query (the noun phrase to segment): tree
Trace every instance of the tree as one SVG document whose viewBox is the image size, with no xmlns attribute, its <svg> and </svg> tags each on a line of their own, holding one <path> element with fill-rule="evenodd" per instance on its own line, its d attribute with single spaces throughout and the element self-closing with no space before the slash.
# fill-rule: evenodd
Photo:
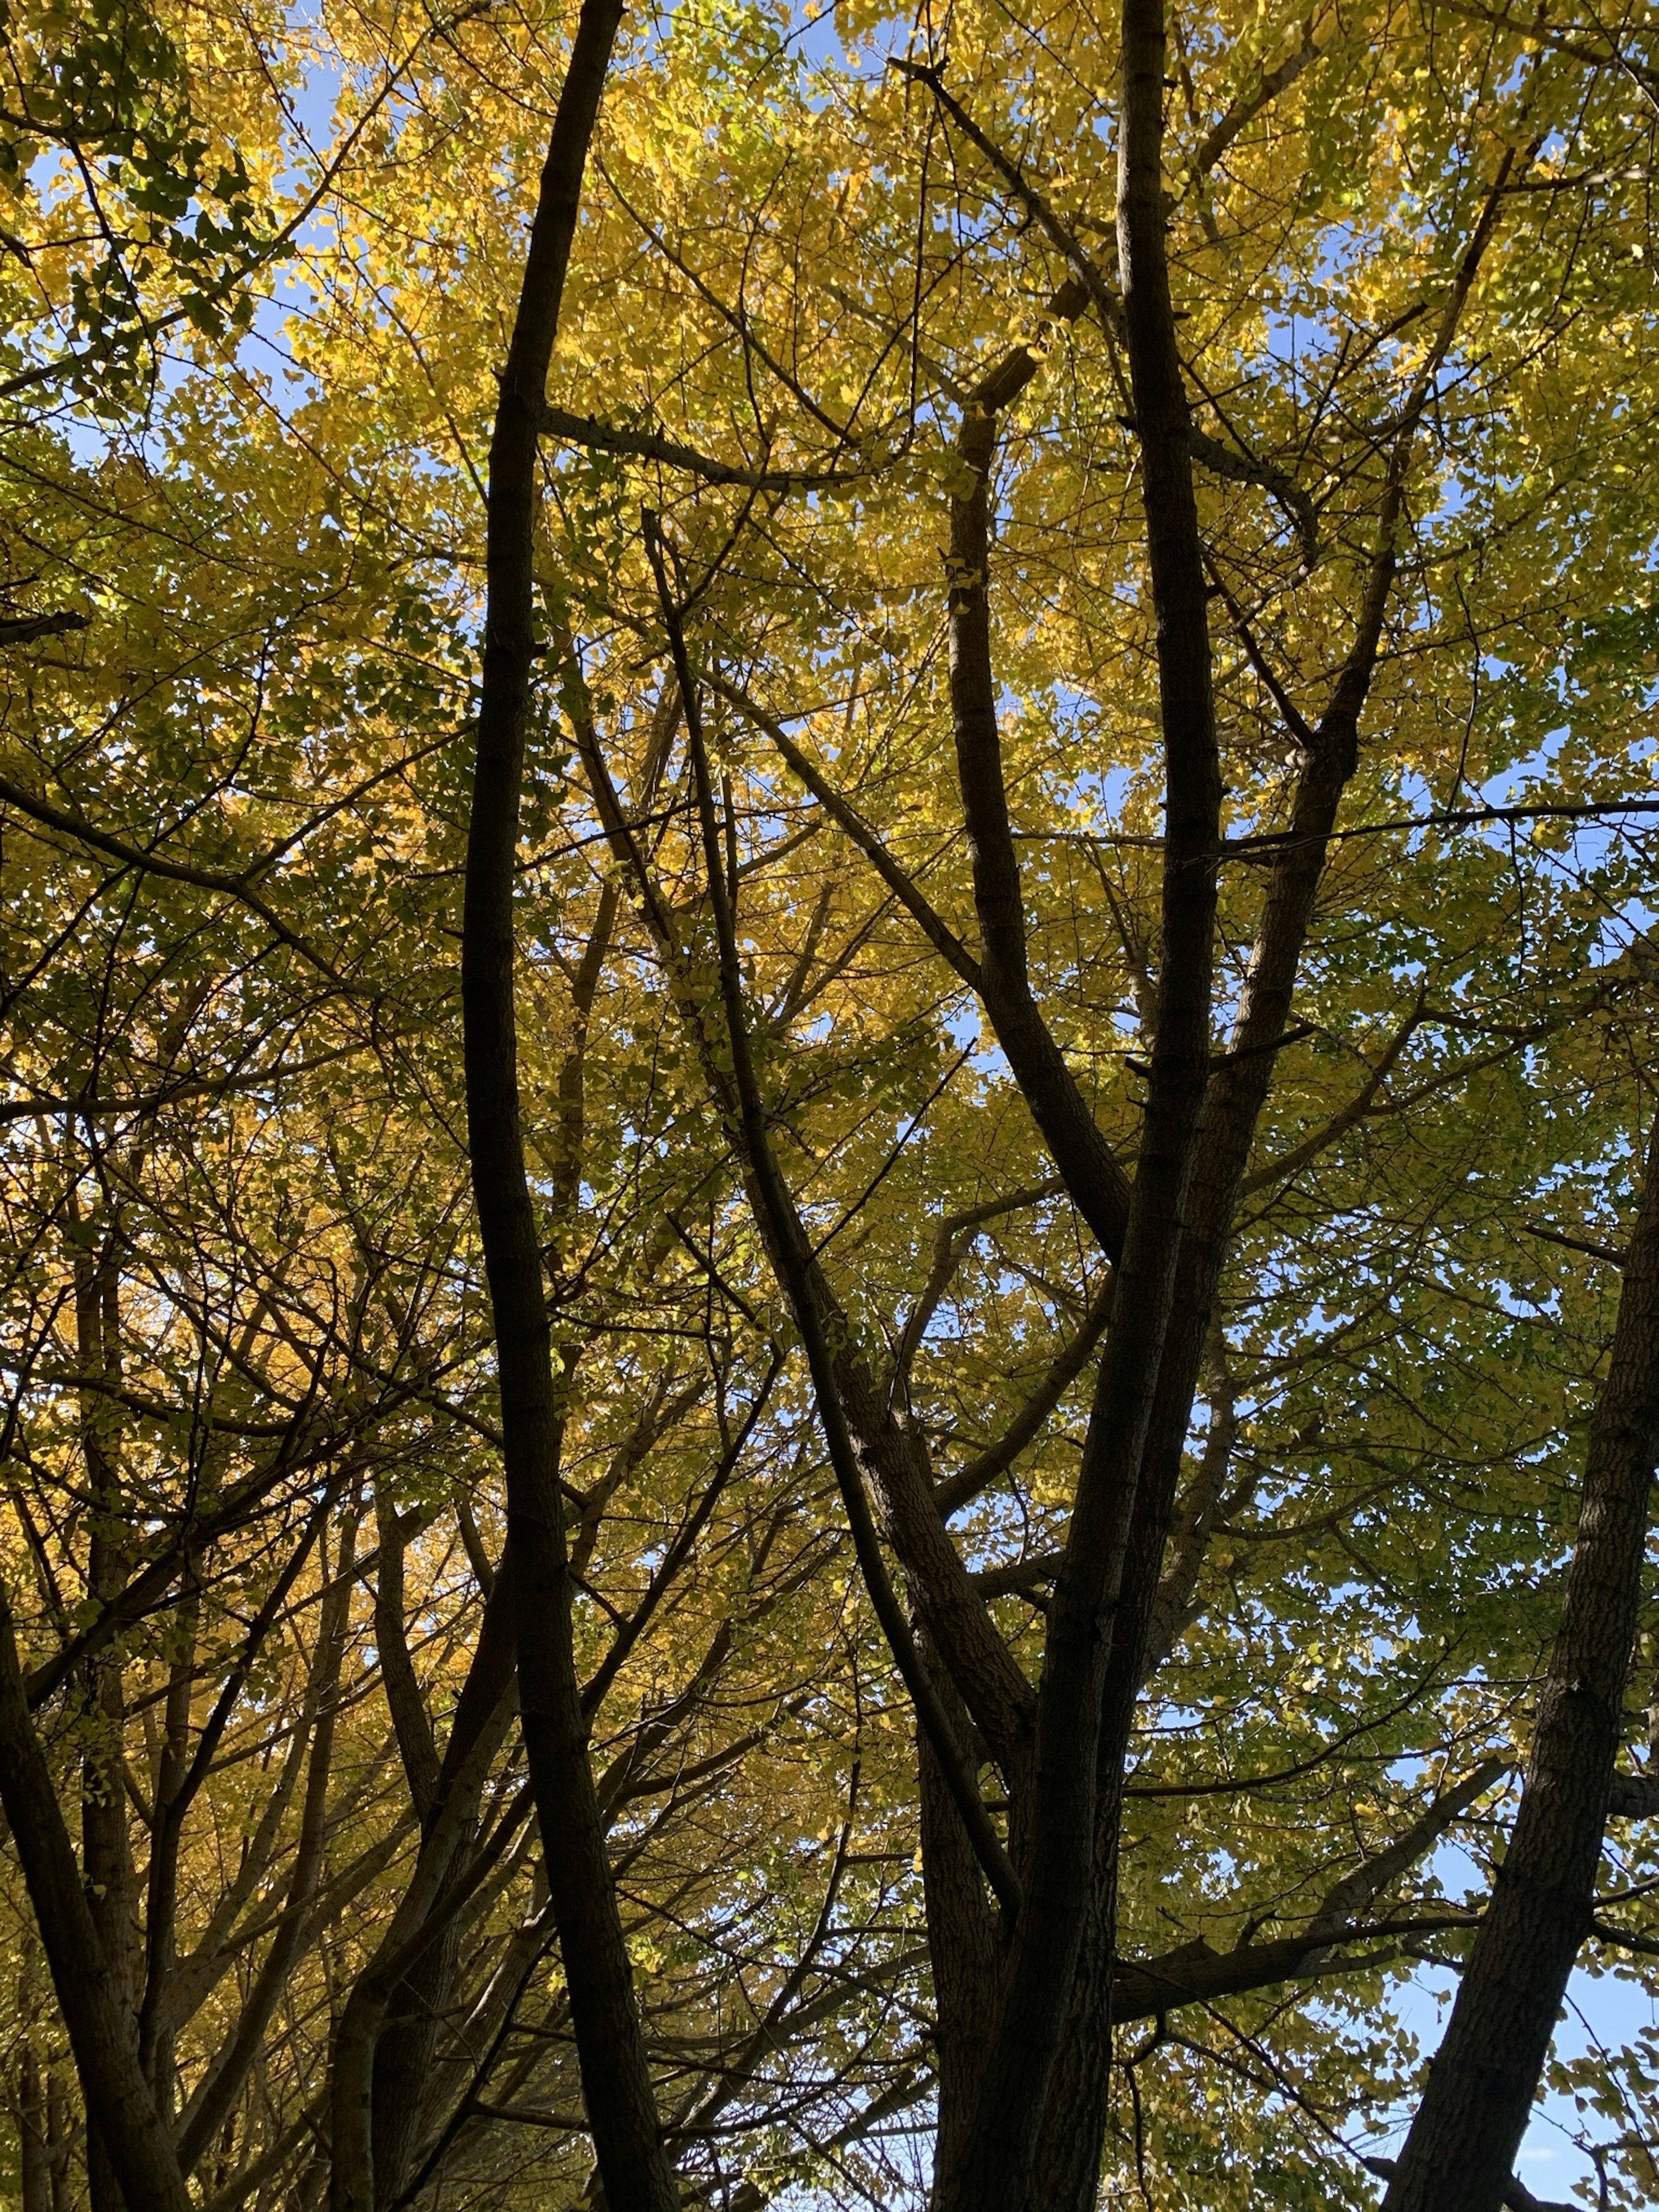
<svg viewBox="0 0 1659 2212">
<path fill-rule="evenodd" d="M 231 21 L 192 8 L 88 34 L 109 119 L 15 175 L 14 317 L 6 817 L 12 1677 L 5 1696 L 19 2189 L 27 2204 L 669 2201 L 763 2204 L 799 2185 L 894 2202 L 1204 2204 L 1376 2202 L 1379 2127 L 1415 2090 L 1396 1995 L 1422 1958 L 1467 1971 L 1456 2019 L 1480 2021 L 1492 1950 L 1525 1960 L 1531 2023 L 1481 2179 L 1451 2179 L 1459 2026 L 1389 2187 L 1401 2202 L 1525 2201 L 1510 2168 L 1572 1958 L 1647 1972 L 1645 1723 L 1626 1711 L 1650 1447 L 1607 1443 L 1641 1373 L 1640 1226 L 1620 1274 L 1648 1096 L 1649 576 L 1645 27 L 1402 8 L 1280 17 L 1130 5 L 1122 21 L 953 12 L 947 32 L 844 9 L 833 42 L 766 7 L 686 7 L 658 28 L 530 14 Z M 1652 2186 L 1642 2047 L 1557 2072 L 1601 2106 L 1609 2203 Z M 1504 1917 L 1546 1829 L 1577 1854 L 1554 1962 Z M 1599 1720 L 1555 1783 L 1598 1542 L 1616 1555 L 1620 1603 L 1592 1610 Z M 202 144 L 240 151 L 236 236 L 212 227 Z M 170 161 L 198 198 L 146 212 L 132 165 Z M 53 33 L 9 31 L 39 121 Z"/>
</svg>

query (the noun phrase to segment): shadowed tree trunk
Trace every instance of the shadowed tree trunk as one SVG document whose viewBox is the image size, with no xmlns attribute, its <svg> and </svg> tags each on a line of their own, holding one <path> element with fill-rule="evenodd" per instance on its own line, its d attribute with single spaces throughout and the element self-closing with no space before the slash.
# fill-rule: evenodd
<svg viewBox="0 0 1659 2212">
<path fill-rule="evenodd" d="M 941 2192 L 960 2186 L 976 2095 L 983 2073 L 997 1994 L 1000 1944 L 999 1921 L 950 1790 L 924 1731 L 918 1729 L 920 1828 L 927 1931 L 937 2021 L 938 2118 L 934 2149 L 935 2187 Z M 941 1671 L 939 1678 L 961 1741 L 974 1746 L 971 1721 Z"/>
<path fill-rule="evenodd" d="M 1543 1690 L 1521 1807 L 1418 2112 L 1385 2197 L 1385 2212 L 1498 2212 L 1507 2191 L 1577 1952 L 1589 1932 L 1641 1595 L 1651 1480 L 1659 1450 L 1659 1121 L 1648 1146 L 1643 1198 L 1627 1250 L 1608 1370 L 1592 1418 L 1577 1529 L 1559 1633 Z"/>
<path fill-rule="evenodd" d="M 584 0 L 550 135 L 491 443 L 488 498 L 485 636 L 465 880 L 462 980 L 469 1153 L 495 1333 L 515 1616 L 521 1727 L 540 1825 L 595 2155 L 609 2203 L 623 2212 L 673 2212 L 678 2197 L 662 2136 L 597 1800 L 573 1648 L 573 1600 L 560 1482 L 562 1421 L 557 1400 L 541 1242 L 526 1175 L 520 1110 L 514 990 L 514 888 L 535 640 L 533 563 L 538 431 L 590 143 L 623 11 L 622 0 Z"/>
<path fill-rule="evenodd" d="M 125 1983 L 112 1968 L 92 1916 L 79 1868 L 45 1754 L 29 1716 L 9 1601 L 0 1589 L 0 1797 L 25 1876 L 91 2120 L 95 2116 L 113 2182 L 134 2212 L 192 2212 L 178 2161 L 139 2063 L 134 2020 Z"/>
<path fill-rule="evenodd" d="M 1162 0 L 1124 0 L 1118 228 L 1125 329 L 1140 448 L 1148 562 L 1155 613 L 1166 800 L 1159 1009 L 1134 1185 L 1070 1528 L 1048 1607 L 1022 1909 L 1010 1951 L 962 2184 L 937 2192 L 941 2212 L 1021 2212 L 1060 2136 L 1087 2128 L 1087 2108 L 1060 2111 L 1049 2094 L 1085 1949 L 1109 2003 L 1111 1934 L 1091 1927 L 1110 1905 L 1097 1874 L 1101 1710 L 1158 1371 L 1171 1316 L 1187 1192 L 1209 1061 L 1212 945 L 1220 801 L 1205 579 L 1191 473 L 1190 421 L 1176 343 L 1165 251 L 1162 158 L 1165 31 Z M 959 757 L 994 742 L 988 605 L 988 492 L 982 477 L 973 501 L 958 503 L 952 591 L 952 688 Z"/>
<path fill-rule="evenodd" d="M 374 2201 L 378 2206 L 392 2203 L 404 2181 L 423 2109 L 443 2004 L 448 1996 L 456 1960 L 459 1923 L 453 1917 L 394 1990 L 375 2049 L 373 2064 L 371 2137 Z M 388 1492 L 382 1486 L 375 1496 L 379 1557 L 375 1605 L 376 1647 L 412 1803 L 425 1832 L 429 1828 L 441 1790 L 441 1770 L 433 1731 L 407 1643 L 404 1563 L 407 1533 Z M 496 1690 L 497 1699 L 511 1676 L 509 1661 Z M 471 1839 L 470 1826 L 457 1848 L 464 1850 Z"/>
<path fill-rule="evenodd" d="M 23 2035 L 15 2081 L 14 2106 L 18 2134 L 21 2212 L 53 2212 L 51 2115 L 45 2079 L 33 2039 L 39 2012 L 38 1950 L 32 1940 L 25 1939 L 18 1988 L 19 2010 Z"/>
<path fill-rule="evenodd" d="M 1517 156 L 1506 152 L 1475 223 L 1426 359 L 1416 378 L 1390 453 L 1353 640 L 1316 726 L 1295 720 L 1301 756 L 1289 836 L 1272 872 L 1228 1053 L 1209 1068 L 1189 1187 L 1182 1200 L 1178 1260 L 1145 1448 L 1136 1474 L 1101 1702 L 1094 1785 L 1093 1881 L 1042 2126 L 1035 2200 L 1054 2212 L 1090 2212 L 1097 2195 L 1107 2117 L 1122 1793 L 1136 1704 L 1158 1658 L 1149 1647 L 1200 1366 L 1257 1124 L 1290 1023 L 1296 979 L 1340 801 L 1358 763 L 1359 726 L 1376 667 L 1417 424 L 1456 331 L 1496 225 L 1503 190 Z M 1160 8 L 1128 3 L 1124 13 L 1125 118 L 1120 196 L 1120 259 L 1126 277 L 1125 314 L 1143 450 L 1148 545 L 1159 617 L 1160 673 L 1174 782 L 1173 738 L 1199 711 L 1197 684 L 1209 681 L 1206 590 L 1186 454 L 1193 442 L 1164 259 L 1160 146 L 1164 26 Z M 962 695 L 968 668 L 980 667 L 979 693 L 991 695 L 989 636 L 952 662 L 953 687 Z M 971 505 L 958 501 L 955 550 L 969 568 L 985 562 L 989 534 L 963 535 Z M 1162 997 L 1184 986 L 1166 920 Z M 964 816 L 996 830 L 991 809 L 971 798 L 964 756 Z"/>
</svg>

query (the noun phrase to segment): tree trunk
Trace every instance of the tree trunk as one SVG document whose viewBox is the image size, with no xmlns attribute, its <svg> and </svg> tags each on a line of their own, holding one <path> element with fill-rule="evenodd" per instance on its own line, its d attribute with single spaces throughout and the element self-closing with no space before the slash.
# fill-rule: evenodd
<svg viewBox="0 0 1659 2212">
<path fill-rule="evenodd" d="M 1021 2212 L 1033 2195 L 1046 2132 L 1073 2119 L 1049 2111 L 1085 1948 L 1103 2001 L 1109 2002 L 1111 1936 L 1089 1943 L 1098 1914 L 1111 1908 L 1097 1877 L 1099 1728 L 1129 1533 L 1173 1296 L 1188 1182 L 1209 1066 L 1212 936 L 1220 799 L 1205 578 L 1191 476 L 1190 430 L 1165 254 L 1162 158 L 1165 33 L 1162 0 L 1125 0 L 1118 240 L 1157 635 L 1166 800 L 1158 1018 L 1139 1158 L 1108 1334 L 1068 1536 L 1048 1607 L 1024 1888 L 963 2188 L 938 2198 L 943 2212 Z M 987 621 L 988 491 L 982 479 L 971 502 L 958 502 L 959 521 L 985 514 L 987 527 L 954 538 L 952 653 Z M 957 722 L 972 699 L 956 690 Z"/>
<path fill-rule="evenodd" d="M 28 1713 L 9 1600 L 0 1589 L 0 1798 L 18 1854 L 82 2086 L 90 2127 L 96 2125 L 107 2153 L 112 2176 L 133 2212 L 192 2212 L 178 2161 L 140 2068 L 131 2008 L 100 1940 L 48 1765 Z"/>
<path fill-rule="evenodd" d="M 86 1703 L 95 1720 L 82 1762 L 82 1863 L 89 1911 L 109 1967 L 117 2005 L 136 2024 L 134 1870 L 122 1770 L 125 1717 L 125 1694 L 118 1649 L 103 1650 L 85 1668 Z M 89 1387 L 82 1393 L 82 1438 L 91 1507 L 87 1585 L 90 1597 L 106 1606 L 127 1579 L 118 1435 L 111 1402 Z M 79 1246 L 73 1255 L 77 1351 L 85 1376 L 119 1381 L 118 1291 L 109 1231 L 97 1253 Z M 91 2212 L 125 2212 L 122 2193 L 97 2118 L 88 2108 L 87 2157 Z"/>
<path fill-rule="evenodd" d="M 938 2112 L 934 2149 L 935 2188 L 943 2196 L 961 2185 L 975 2107 L 984 2072 L 997 1996 L 1000 1946 L 999 1923 L 953 1797 L 924 1730 L 917 1729 L 921 1843 L 927 1945 L 933 1976 L 937 2027 Z M 962 1742 L 973 1746 L 973 1724 L 941 1669 L 935 1674 Z"/>
<path fill-rule="evenodd" d="M 26 2041 L 19 2066 L 15 2111 L 19 2137 L 21 2212 L 53 2212 L 46 2106 L 38 2059 L 31 2045 Z"/>
<path fill-rule="evenodd" d="M 1503 2203 L 1577 1955 L 1589 1928 L 1612 1778 L 1623 1731 L 1623 1704 L 1640 1606 L 1650 1485 L 1659 1447 L 1659 1119 L 1649 1140 L 1643 1199 L 1626 1253 L 1609 1367 L 1592 1417 L 1578 1524 L 1559 1630 L 1544 1688 L 1519 1814 L 1420 2105 L 1385 2198 L 1385 2212 L 1497 2212 Z"/>
<path fill-rule="evenodd" d="M 610 2203 L 629 2212 L 674 2212 L 678 2197 L 661 2131 L 593 1782 L 573 1647 L 572 1598 L 560 1484 L 562 1435 L 541 1248 L 526 1169 L 520 1112 L 514 988 L 514 886 L 535 638 L 533 558 L 538 433 L 588 149 L 623 10 L 621 0 L 584 0 L 550 140 L 491 444 L 487 519 L 485 639 L 465 895 L 462 981 L 469 1153 L 496 1338 L 510 1548 L 514 1553 L 520 1717 L 569 1991 L 577 2052 L 597 2160 Z"/>
</svg>

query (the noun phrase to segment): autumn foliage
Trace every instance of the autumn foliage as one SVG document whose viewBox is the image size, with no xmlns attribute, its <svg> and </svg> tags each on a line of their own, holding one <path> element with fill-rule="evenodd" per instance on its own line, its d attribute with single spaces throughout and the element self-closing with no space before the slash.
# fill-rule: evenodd
<svg viewBox="0 0 1659 2212">
<path fill-rule="evenodd" d="M 1659 1632 L 1645 1535 L 1659 1426 L 1659 1194 L 1644 1176 L 1655 1109 L 1656 16 L 1454 0 L 922 10 L 691 0 L 656 16 L 617 7 L 18 0 L 0 14 L 0 1341 L 5 1395 L 0 1570 L 0 2194 L 27 2212 L 424 2212 L 932 2204 L 937 2212 L 1524 2208 L 1551 2168 L 1514 2164 L 1535 2100 L 1577 2136 L 1586 2201 L 1637 2207 L 1659 2192 L 1654 2030 Z M 1572 1972 L 1597 1976 L 1596 2036 L 1551 2033 Z"/>
</svg>

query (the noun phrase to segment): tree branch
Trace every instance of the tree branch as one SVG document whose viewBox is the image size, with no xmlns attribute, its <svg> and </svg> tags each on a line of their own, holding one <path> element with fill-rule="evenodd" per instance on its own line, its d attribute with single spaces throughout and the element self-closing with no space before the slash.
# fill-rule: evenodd
<svg viewBox="0 0 1659 2212">
<path fill-rule="evenodd" d="M 185 884 L 233 898 L 258 917 L 281 942 L 293 950 L 338 988 L 349 991 L 356 988 L 341 975 L 332 963 L 281 917 L 244 875 L 204 868 L 140 848 L 96 828 L 79 816 L 33 794 L 8 779 L 0 778 L 0 799 L 39 824 L 70 836 L 131 869 L 160 878 Z"/>
<path fill-rule="evenodd" d="M 654 461 L 713 483 L 783 492 L 832 489 L 860 482 L 870 475 L 869 469 L 759 469 L 723 462 L 656 433 L 617 428 L 548 404 L 542 411 L 542 430 L 564 442 L 617 456 Z"/>
<path fill-rule="evenodd" d="M 814 1260 L 773 1152 L 743 1006 L 741 968 L 692 672 L 663 563 L 655 518 L 648 517 L 647 539 L 685 712 L 709 900 L 714 920 L 737 1124 L 752 1175 L 760 1224 L 803 1337 L 820 1419 L 865 1584 L 900 1674 L 940 1765 L 987 1881 L 1011 1920 L 1019 1912 L 1019 1886 L 938 1692 L 915 1648 L 907 1620 L 889 1579 L 843 1407 L 839 1382 L 813 1279 Z"/>
</svg>

